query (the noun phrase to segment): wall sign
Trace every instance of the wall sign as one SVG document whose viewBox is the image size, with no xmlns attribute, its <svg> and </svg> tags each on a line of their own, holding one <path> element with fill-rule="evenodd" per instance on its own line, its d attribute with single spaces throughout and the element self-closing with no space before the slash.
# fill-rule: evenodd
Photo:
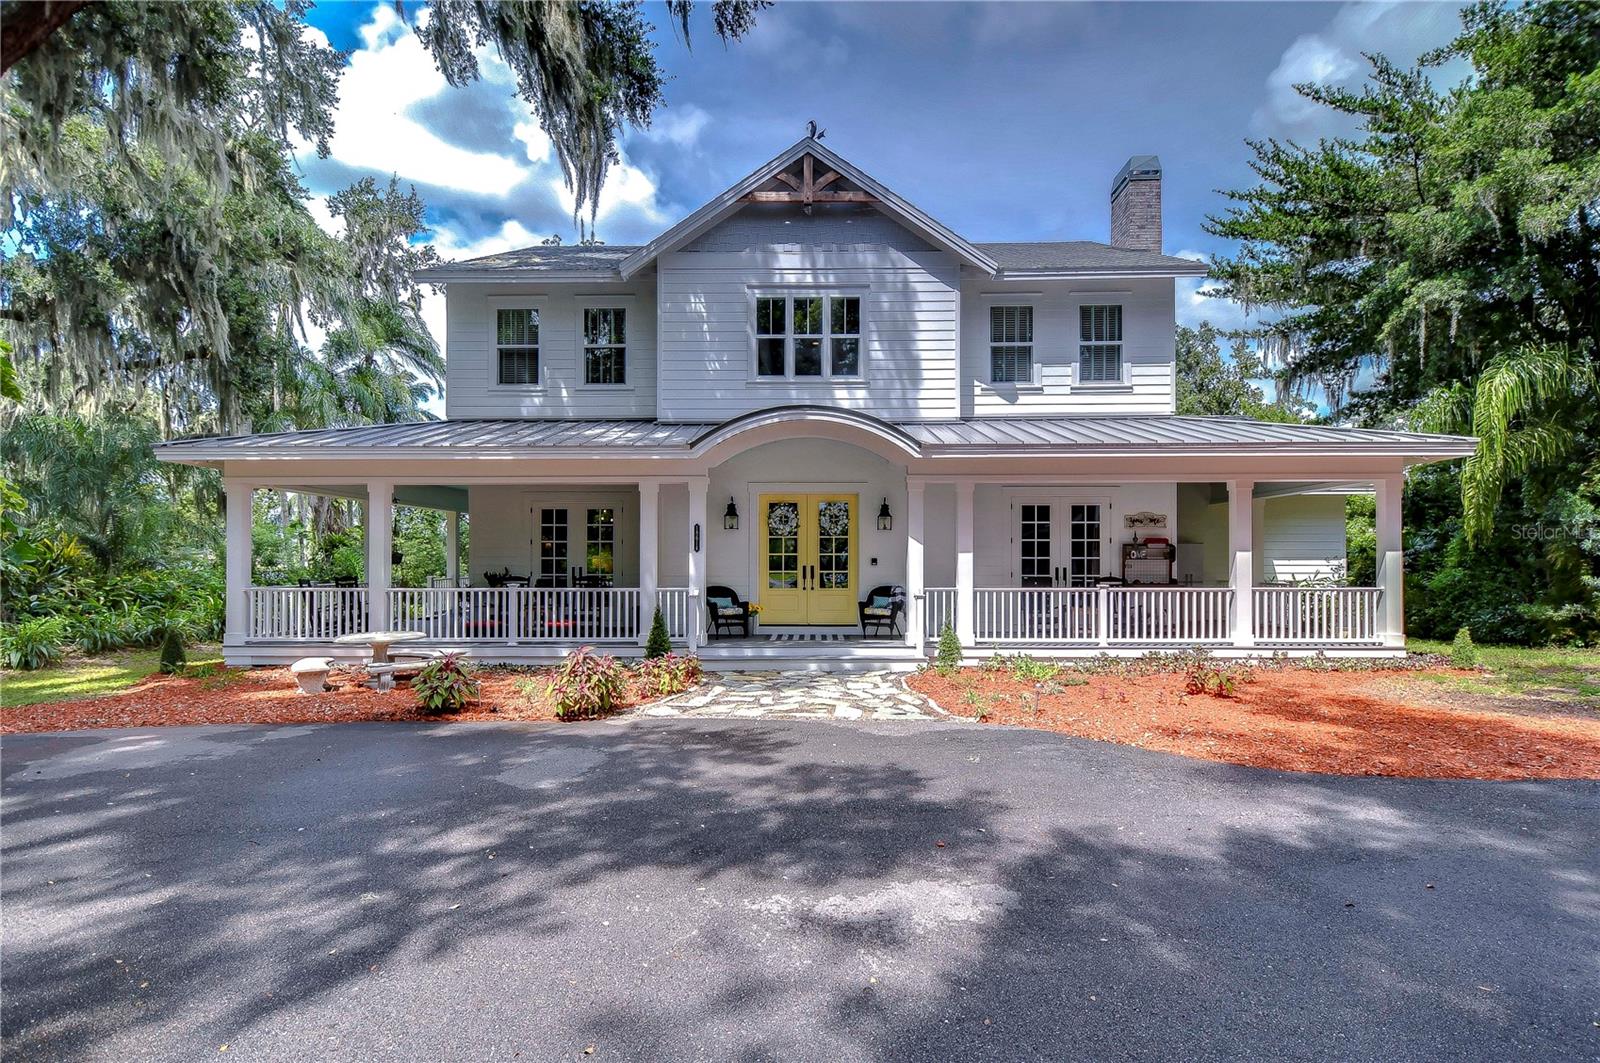
<svg viewBox="0 0 1600 1063">
<path fill-rule="evenodd" d="M 1167 515 L 1146 511 L 1126 514 L 1124 518 L 1125 527 L 1131 529 L 1165 529 L 1167 525 Z"/>
</svg>

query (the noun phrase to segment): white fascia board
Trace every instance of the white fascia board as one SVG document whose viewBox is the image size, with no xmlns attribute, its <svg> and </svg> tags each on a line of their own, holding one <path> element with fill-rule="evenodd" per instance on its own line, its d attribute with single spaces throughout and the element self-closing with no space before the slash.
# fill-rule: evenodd
<svg viewBox="0 0 1600 1063">
<path fill-rule="evenodd" d="M 740 207 L 744 196 L 769 179 L 773 173 L 791 165 L 807 152 L 872 193 L 889 214 L 923 236 L 953 252 L 966 263 L 994 275 L 998 268 L 997 263 L 966 240 L 816 141 L 803 138 L 624 259 L 618 268 L 624 281 L 661 255 L 682 246 Z"/>
<path fill-rule="evenodd" d="M 1147 270 L 1125 269 L 1095 270 L 1002 270 L 994 276 L 996 281 L 1097 279 L 1102 280 L 1137 279 L 1153 279 L 1208 276 L 1209 270 L 1205 266 L 1197 264 L 1198 268 L 1192 270 L 1175 267 L 1153 267 Z"/>
<path fill-rule="evenodd" d="M 572 282 L 617 283 L 624 279 L 618 271 L 550 271 L 534 269 L 501 269 L 491 272 L 473 272 L 462 270 L 433 269 L 418 272 L 415 276 L 418 281 L 424 283 L 483 283 Z"/>
</svg>

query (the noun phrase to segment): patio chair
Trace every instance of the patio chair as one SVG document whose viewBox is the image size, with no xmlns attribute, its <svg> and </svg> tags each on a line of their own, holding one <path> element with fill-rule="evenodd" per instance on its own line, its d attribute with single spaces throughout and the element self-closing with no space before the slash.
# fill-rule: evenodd
<svg viewBox="0 0 1600 1063">
<path fill-rule="evenodd" d="M 750 604 L 741 599 L 736 591 L 726 586 L 707 586 L 706 596 L 708 621 L 708 633 L 715 638 L 725 629 L 730 633 L 737 628 L 745 638 L 750 635 Z"/>
<path fill-rule="evenodd" d="M 906 602 L 906 592 L 904 587 L 899 585 L 881 585 L 868 592 L 867 599 L 857 606 L 864 638 L 868 633 L 869 626 L 877 634 L 881 635 L 883 627 L 888 626 L 891 636 L 899 636 L 899 620 L 904 611 Z"/>
</svg>

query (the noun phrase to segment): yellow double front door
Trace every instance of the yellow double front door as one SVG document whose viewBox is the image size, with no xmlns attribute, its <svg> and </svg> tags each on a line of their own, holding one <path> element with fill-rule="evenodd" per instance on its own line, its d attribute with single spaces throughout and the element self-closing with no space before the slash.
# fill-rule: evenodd
<svg viewBox="0 0 1600 1063">
<path fill-rule="evenodd" d="M 853 625 L 857 623 L 857 495 L 828 493 L 775 493 L 760 496 L 758 533 L 762 543 L 758 592 L 762 625 Z"/>
</svg>

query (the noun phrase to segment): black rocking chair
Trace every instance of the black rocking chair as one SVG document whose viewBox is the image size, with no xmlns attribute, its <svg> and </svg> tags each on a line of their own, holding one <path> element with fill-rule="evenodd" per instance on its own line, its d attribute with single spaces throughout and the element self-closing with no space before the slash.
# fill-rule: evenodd
<svg viewBox="0 0 1600 1063">
<path fill-rule="evenodd" d="M 708 619 L 708 633 L 715 638 L 725 630 L 730 633 L 737 629 L 745 638 L 750 635 L 750 606 L 733 589 L 723 586 L 708 586 L 706 592 L 706 607 Z M 718 599 L 732 601 L 732 606 L 716 604 Z"/>
<path fill-rule="evenodd" d="M 867 599 L 858 606 L 860 622 L 864 636 L 869 633 L 868 628 L 873 629 L 873 633 L 881 635 L 883 627 L 888 626 L 892 637 L 900 634 L 899 621 L 905 609 L 907 593 L 902 585 L 884 585 L 873 588 L 868 594 Z"/>
</svg>

